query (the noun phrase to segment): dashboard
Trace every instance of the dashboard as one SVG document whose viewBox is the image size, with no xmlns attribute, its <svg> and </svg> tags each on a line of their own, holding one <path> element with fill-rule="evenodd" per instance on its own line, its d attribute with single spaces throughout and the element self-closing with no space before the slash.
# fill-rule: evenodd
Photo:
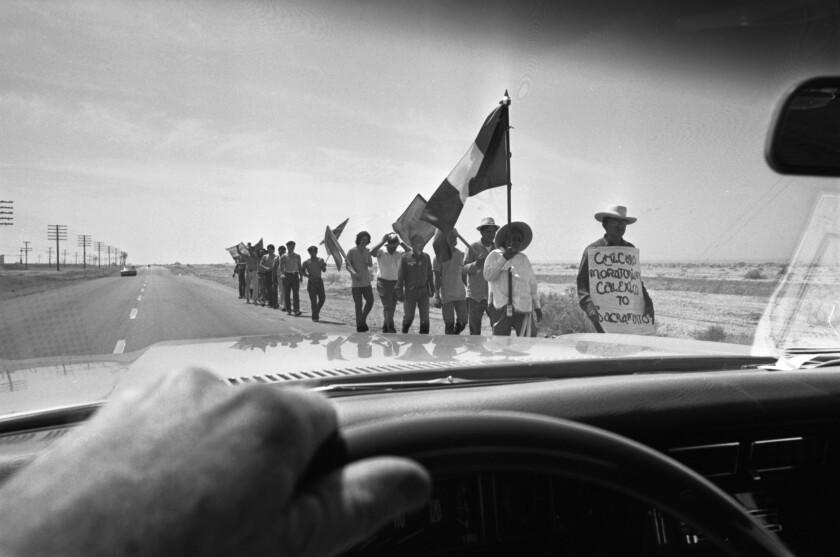
<svg viewBox="0 0 840 557">
<path fill-rule="evenodd" d="M 840 377 L 832 367 L 813 370 L 775 372 L 752 369 L 706 372 L 676 372 L 543 380 L 510 384 L 376 392 L 334 398 L 342 431 L 349 432 L 378 423 L 422 417 L 516 413 L 563 419 L 607 430 L 647 446 L 674 459 L 712 482 L 779 537 L 795 555 L 836 555 L 840 511 L 835 503 L 840 497 Z M 429 466 L 435 482 L 431 503 L 416 513 L 400 517 L 347 553 L 353 555 L 714 555 L 721 554 L 703 535 L 669 513 L 619 491 L 569 477 L 522 460 L 510 462 L 487 458 L 465 445 L 462 458 L 455 456 Z M 7 477 L 96 410 L 95 405 L 0 421 L 0 480 Z M 440 427 L 439 437 L 446 440 L 449 427 Z"/>
<path fill-rule="evenodd" d="M 838 508 L 840 457 L 840 380 L 832 370 L 785 372 L 734 370 L 724 372 L 638 375 L 557 380 L 534 383 L 351 397 L 336 400 L 345 428 L 380 420 L 461 412 L 476 414 L 493 411 L 534 413 L 593 425 L 635 440 L 687 466 L 721 489 L 784 542 L 795 555 L 837 555 Z M 700 533 L 669 513 L 625 494 L 530 466 L 525 462 L 503 465 L 480 458 L 450 459 L 446 464 L 431 468 L 436 485 L 430 505 L 418 512 L 398 519 L 348 554 L 355 555 L 716 555 L 723 554 Z"/>
</svg>

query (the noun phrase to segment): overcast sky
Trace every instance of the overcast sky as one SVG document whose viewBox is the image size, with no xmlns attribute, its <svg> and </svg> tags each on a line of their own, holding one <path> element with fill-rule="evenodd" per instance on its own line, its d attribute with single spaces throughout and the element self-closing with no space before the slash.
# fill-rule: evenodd
<svg viewBox="0 0 840 557">
<path fill-rule="evenodd" d="M 776 102 L 791 85 L 815 74 L 837 73 L 840 52 L 832 21 L 821 16 L 822 2 L 793 3 L 764 0 L 735 7 L 723 2 L 651 3 L 587 2 L 582 9 L 571 3 L 537 2 L 460 3 L 444 2 L 3 2 L 0 7 L 0 198 L 15 200 L 15 226 L 0 228 L 0 252 L 14 258 L 26 239 L 46 261 L 48 224 L 68 225 L 71 260 L 78 233 L 126 250 L 132 262 L 226 262 L 225 248 L 240 241 L 318 243 L 326 226 L 351 218 L 342 243 L 347 250 L 361 228 L 379 238 L 418 192 L 428 198 L 471 144 L 481 124 L 507 88 L 511 94 L 513 218 L 531 223 L 536 236 L 528 252 L 533 260 L 577 261 L 584 246 L 603 234 L 592 214 L 609 204 L 622 203 L 639 219 L 626 233 L 646 260 L 788 259 L 820 193 L 836 189 L 837 181 L 776 176 L 763 161 L 764 142 Z M 502 187 L 469 199 L 457 227 L 470 240 L 477 239 L 476 224 L 485 215 L 504 221 L 506 192 Z"/>
</svg>

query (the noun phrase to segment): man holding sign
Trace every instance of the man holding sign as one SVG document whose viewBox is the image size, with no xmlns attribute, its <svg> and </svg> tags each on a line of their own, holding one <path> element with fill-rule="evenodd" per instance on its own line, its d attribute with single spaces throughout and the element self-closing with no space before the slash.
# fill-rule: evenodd
<svg viewBox="0 0 840 557">
<path fill-rule="evenodd" d="M 642 281 L 639 260 L 639 249 L 623 239 L 627 225 L 636 222 L 637 218 L 627 216 L 627 207 L 620 205 L 613 205 L 594 215 L 595 219 L 602 223 L 605 233 L 603 237 L 586 247 L 582 257 L 577 278 L 577 287 L 580 306 L 590 319 L 598 332 L 637 334 L 651 334 L 655 333 L 653 303 Z"/>
</svg>

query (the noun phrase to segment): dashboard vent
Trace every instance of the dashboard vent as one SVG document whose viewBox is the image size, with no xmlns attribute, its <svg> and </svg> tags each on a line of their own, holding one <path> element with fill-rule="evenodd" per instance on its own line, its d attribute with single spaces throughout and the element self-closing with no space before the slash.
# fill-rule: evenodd
<svg viewBox="0 0 840 557">
<path fill-rule="evenodd" d="M 351 367 L 347 368 L 293 371 L 226 378 L 227 383 L 234 386 L 246 384 L 269 383 L 275 383 L 291 381 L 312 380 L 319 380 L 342 377 L 371 375 L 388 372 L 407 372 L 440 369 L 446 369 L 459 366 L 457 362 L 408 362 L 406 363 L 395 363 L 384 365 Z"/>
<path fill-rule="evenodd" d="M 668 453 L 671 457 L 706 477 L 715 477 L 733 475 L 737 472 L 740 452 L 740 442 L 729 442 L 692 446 L 677 447 L 669 449 Z"/>
</svg>

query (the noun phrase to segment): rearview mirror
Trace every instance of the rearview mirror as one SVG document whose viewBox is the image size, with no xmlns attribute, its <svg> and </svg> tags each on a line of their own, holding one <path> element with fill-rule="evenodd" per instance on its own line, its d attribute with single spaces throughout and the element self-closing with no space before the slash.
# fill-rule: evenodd
<svg viewBox="0 0 840 557">
<path fill-rule="evenodd" d="M 809 80 L 796 87 L 779 108 L 769 137 L 766 156 L 769 165 L 779 173 L 807 175 L 840 176 L 840 77 L 822 77 Z"/>
</svg>

